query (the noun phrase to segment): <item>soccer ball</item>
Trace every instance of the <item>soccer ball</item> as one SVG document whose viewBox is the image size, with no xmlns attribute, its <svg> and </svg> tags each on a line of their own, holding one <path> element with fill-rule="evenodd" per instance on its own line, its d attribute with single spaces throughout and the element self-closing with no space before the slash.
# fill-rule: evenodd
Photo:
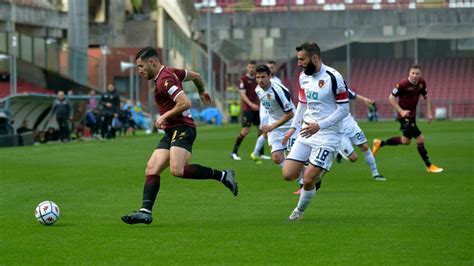
<svg viewBox="0 0 474 266">
<path fill-rule="evenodd" d="M 60 210 L 56 203 L 52 201 L 44 201 L 40 203 L 39 203 L 35 210 L 35 217 L 37 221 L 44 225 L 51 225 L 55 223 L 59 218 L 60 214 Z"/>
</svg>

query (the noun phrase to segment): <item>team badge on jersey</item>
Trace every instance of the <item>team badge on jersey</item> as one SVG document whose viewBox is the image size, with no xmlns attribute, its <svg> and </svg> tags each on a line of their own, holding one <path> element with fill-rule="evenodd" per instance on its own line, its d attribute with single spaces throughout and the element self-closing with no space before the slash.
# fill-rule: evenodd
<svg viewBox="0 0 474 266">
<path fill-rule="evenodd" d="M 269 94 L 267 94 L 267 99 L 270 100 L 272 99 L 272 96 Z"/>
<path fill-rule="evenodd" d="M 165 88 L 167 88 L 168 84 L 168 80 L 165 80 L 164 85 Z"/>
<path fill-rule="evenodd" d="M 319 80 L 318 84 L 320 89 L 321 88 L 323 87 L 325 83 L 324 80 Z"/>
</svg>

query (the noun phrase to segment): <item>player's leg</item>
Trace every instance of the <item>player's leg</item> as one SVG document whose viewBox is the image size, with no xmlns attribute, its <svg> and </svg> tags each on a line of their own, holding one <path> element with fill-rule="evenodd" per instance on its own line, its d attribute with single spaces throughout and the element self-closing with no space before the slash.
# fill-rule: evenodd
<svg viewBox="0 0 474 266">
<path fill-rule="evenodd" d="M 142 206 L 139 211 L 123 216 L 122 219 L 126 224 L 133 224 L 142 223 L 149 224 L 153 221 L 152 214 L 152 209 L 160 188 L 160 176 L 164 169 L 168 168 L 170 157 L 170 146 L 171 134 L 170 132 L 166 132 L 164 137 L 160 141 L 156 148 L 148 160 L 145 172 L 146 178 L 144 186 L 142 201 Z"/>
<path fill-rule="evenodd" d="M 261 125 L 268 124 L 268 115 L 266 115 L 266 113 L 259 111 L 254 111 L 253 114 L 253 125 L 257 127 L 258 131 L 258 139 L 260 139 L 260 141 L 264 141 L 260 147 L 254 155 L 257 155 L 260 159 L 265 160 L 270 160 L 272 156 L 268 156 L 264 154 L 265 147 L 264 142 L 268 140 L 268 136 L 267 134 L 262 132 L 260 128 Z M 263 121 L 262 123 L 261 117 L 263 113 Z"/>
<path fill-rule="evenodd" d="M 303 185 L 303 178 L 306 166 L 312 149 L 308 146 L 302 145 L 302 143 L 295 146 L 296 140 L 300 130 L 294 132 L 293 136 L 289 138 L 286 148 L 287 154 L 285 157 L 285 162 L 283 163 L 283 167 L 287 162 L 286 158 L 291 158 L 295 159 L 301 163 L 301 166 L 298 166 L 297 169 L 291 169 L 294 167 L 288 166 L 287 169 L 299 170 L 298 178 L 296 176 L 296 181 L 298 184 L 298 189 L 291 194 L 300 195 L 301 190 Z M 298 173 L 290 173 L 288 170 L 287 175 L 295 175 Z M 292 149 L 296 149 L 291 156 L 290 156 Z M 290 179 L 286 179 L 287 181 L 294 180 L 292 176 Z M 283 139 L 279 141 L 281 143 Z M 286 132 L 282 135 L 284 136 Z"/>
<path fill-rule="evenodd" d="M 316 193 L 316 184 L 321 181 L 322 174 L 322 170 L 329 171 L 338 145 L 336 140 L 335 147 L 326 147 L 320 146 L 315 148 L 311 150 L 311 154 L 309 159 L 310 163 L 306 169 L 304 175 L 304 181 L 299 200 L 297 206 L 293 211 L 289 217 L 289 220 L 294 221 L 301 220 L 304 212 L 307 207 Z"/>
<path fill-rule="evenodd" d="M 248 135 L 252 122 L 253 116 L 252 112 L 247 111 L 243 113 L 242 120 L 242 128 L 234 144 L 233 150 L 230 156 L 233 160 L 241 160 L 241 157 L 238 156 L 238 151 L 242 142 L 247 135 Z"/>
<path fill-rule="evenodd" d="M 371 170 L 373 179 L 377 181 L 386 181 L 385 177 L 380 174 L 379 174 L 375 159 L 375 158 L 366 142 L 365 143 L 358 145 L 364 156 L 365 161 Z"/>
<path fill-rule="evenodd" d="M 267 134 L 262 134 L 260 127 L 263 125 L 268 125 L 268 121 L 269 117 L 264 108 L 259 109 L 258 118 L 257 120 L 257 115 L 254 115 L 252 123 L 256 126 L 257 126 L 259 130 L 259 134 L 253 151 L 250 155 L 251 159 L 255 161 L 258 165 L 262 163 L 261 158 L 260 158 L 263 153 L 265 142 L 266 142 L 268 137 Z"/>
<path fill-rule="evenodd" d="M 377 181 L 385 181 L 385 178 L 381 175 L 379 174 L 374 156 L 372 152 L 367 144 L 367 138 L 366 138 L 364 133 L 356 123 L 355 127 L 355 134 L 350 138 L 351 144 L 355 144 L 354 145 L 359 147 L 362 152 L 364 156 L 365 161 L 371 170 L 373 179 Z"/>
<path fill-rule="evenodd" d="M 316 183 L 319 183 L 321 181 L 320 178 L 323 169 L 318 166 L 316 166 L 309 164 L 305 171 L 303 181 L 303 187 L 302 187 L 299 199 L 297 206 L 290 215 L 288 219 L 291 221 L 301 220 L 304 212 L 311 201 L 314 197 L 316 193 Z"/>
<path fill-rule="evenodd" d="M 403 136 L 396 136 L 389 138 L 385 140 L 378 139 L 374 139 L 373 142 L 372 152 L 374 156 L 376 155 L 377 151 L 381 148 L 385 146 L 389 146 L 406 145 L 410 144 L 410 141 L 411 137 L 410 137 L 408 128 L 410 124 L 410 120 L 407 118 L 403 118 L 399 119 L 400 126 L 400 130 L 403 132 Z"/>
<path fill-rule="evenodd" d="M 284 151 L 283 149 L 281 150 L 272 151 L 272 159 L 275 164 L 278 165 L 283 168 L 285 160 Z"/>
<path fill-rule="evenodd" d="M 255 161 L 257 165 L 258 164 L 262 164 L 261 157 L 260 159 L 260 154 L 264 146 L 267 139 L 267 134 L 260 134 L 258 138 L 257 139 L 253 152 L 250 155 L 251 159 Z"/>
<path fill-rule="evenodd" d="M 172 175 L 180 178 L 202 180 L 209 179 L 213 179 L 222 183 L 231 190 L 235 197 L 238 193 L 238 184 L 234 179 L 235 173 L 231 170 L 218 170 L 197 164 L 189 164 L 191 156 L 192 146 L 196 137 L 196 129 L 191 127 L 180 127 L 172 130 L 175 132 L 172 134 L 169 165 L 170 165 L 170 171 Z"/>
<path fill-rule="evenodd" d="M 289 154 L 287 156 L 284 163 L 282 174 L 286 181 L 292 181 L 298 179 L 304 167 L 304 165 L 308 160 L 311 153 L 311 147 L 305 143 L 304 143 L 298 138 L 294 143 Z"/>
<path fill-rule="evenodd" d="M 418 152 L 424 163 L 428 172 L 433 173 L 439 173 L 443 171 L 444 169 L 437 166 L 431 163 L 429 159 L 428 153 L 424 145 L 424 137 L 416 126 L 414 127 L 416 127 L 415 132 L 415 133 L 419 132 L 420 134 L 414 139 L 416 139 L 417 147 Z"/>
<path fill-rule="evenodd" d="M 170 152 L 168 149 L 156 149 L 150 157 L 147 163 L 146 169 L 145 171 L 146 179 L 144 187 L 143 196 L 142 206 L 140 210 L 141 211 L 145 210 L 151 213 L 155 200 L 160 188 L 160 184 L 161 174 L 169 165 Z"/>
<path fill-rule="evenodd" d="M 282 143 L 286 132 L 286 129 L 277 128 L 267 134 L 268 138 L 268 141 L 271 153 L 271 158 L 276 165 L 278 165 L 283 168 L 283 167 L 285 160 L 285 152 L 287 148 L 287 145 L 283 145 Z"/>
</svg>

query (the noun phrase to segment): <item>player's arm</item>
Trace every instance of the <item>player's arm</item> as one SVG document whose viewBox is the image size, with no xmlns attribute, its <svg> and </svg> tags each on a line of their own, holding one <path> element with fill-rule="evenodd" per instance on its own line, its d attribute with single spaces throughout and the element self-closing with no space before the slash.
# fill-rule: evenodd
<svg viewBox="0 0 474 266">
<path fill-rule="evenodd" d="M 362 102 L 368 106 L 369 105 L 374 102 L 373 101 L 373 100 L 359 94 L 357 94 L 356 97 L 356 101 Z"/>
<path fill-rule="evenodd" d="M 428 123 L 431 123 L 433 119 L 432 111 L 431 106 L 431 102 L 429 97 L 428 94 L 424 95 L 423 97 L 426 103 L 426 109 L 427 107 L 426 114 L 427 114 L 426 117 L 428 121 Z"/>
<path fill-rule="evenodd" d="M 186 78 L 182 81 L 192 81 L 194 84 L 199 94 L 201 101 L 207 105 L 211 104 L 211 100 L 209 94 L 205 91 L 205 87 L 204 82 L 200 74 L 196 72 L 190 70 L 186 70 Z"/>
<path fill-rule="evenodd" d="M 344 81 L 344 83 L 346 86 L 347 90 L 349 94 L 349 99 L 352 100 L 358 101 L 363 103 L 367 105 L 368 105 L 374 102 L 370 99 L 366 97 L 356 93 L 349 88 L 348 88 L 346 83 Z"/>
<path fill-rule="evenodd" d="M 282 141 L 282 144 L 286 146 L 287 142 L 293 135 L 295 131 L 301 128 L 304 112 L 305 112 L 307 108 L 307 104 L 306 102 L 302 102 L 300 101 L 296 109 L 291 126 L 286 132 Z"/>
<path fill-rule="evenodd" d="M 283 116 L 281 116 L 279 120 L 275 121 L 276 122 L 271 125 L 263 125 L 262 128 L 261 128 L 264 133 L 267 133 L 279 127 L 284 124 L 292 118 L 294 117 L 294 115 L 293 111 L 288 111 L 290 112 L 286 112 Z"/>
<path fill-rule="evenodd" d="M 246 103 L 255 111 L 259 110 L 259 105 L 256 104 L 251 101 L 250 100 L 247 96 L 245 90 L 239 90 L 240 96 L 242 100 Z"/>
<path fill-rule="evenodd" d="M 409 115 L 409 110 L 403 110 L 398 103 L 396 96 L 395 96 L 391 93 L 389 96 L 389 101 L 392 106 L 401 116 L 401 117 L 405 117 Z"/>
<path fill-rule="evenodd" d="M 162 124 L 166 121 L 172 118 L 182 114 L 185 111 L 191 108 L 191 102 L 184 92 L 183 90 L 182 92 L 177 95 L 175 99 L 176 105 L 170 110 L 165 113 L 159 117 L 155 123 L 155 124 L 157 128 L 161 128 Z"/>
</svg>

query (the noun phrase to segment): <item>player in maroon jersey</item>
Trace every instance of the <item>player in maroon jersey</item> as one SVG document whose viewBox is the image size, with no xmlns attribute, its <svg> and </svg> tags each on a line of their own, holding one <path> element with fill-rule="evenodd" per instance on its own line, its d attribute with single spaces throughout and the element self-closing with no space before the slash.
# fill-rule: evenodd
<svg viewBox="0 0 474 266">
<path fill-rule="evenodd" d="M 161 139 L 148 161 L 145 172 L 146 178 L 143 194 L 142 206 L 139 211 L 123 216 L 122 220 L 128 224 L 144 223 L 149 225 L 153 219 L 151 213 L 160 185 L 160 174 L 169 166 L 172 176 L 188 179 L 213 179 L 223 183 L 236 197 L 238 193 L 238 185 L 234 178 L 235 173 L 231 170 L 222 171 L 195 164 L 189 164 L 193 143 L 196 137 L 196 128 L 190 112 L 191 102 L 182 88 L 182 81 L 192 81 L 195 85 L 204 104 L 210 104 L 211 100 L 209 96 L 205 91 L 203 81 L 199 74 L 189 70 L 166 67 L 160 63 L 156 49 L 149 47 L 145 47 L 136 54 L 136 62 L 140 75 L 149 80 L 153 80 L 155 84 L 154 97 L 160 116 L 155 122 L 156 128 L 165 130 L 165 136 Z"/>
<path fill-rule="evenodd" d="M 416 124 L 416 108 L 420 95 L 423 97 L 426 102 L 427 110 L 426 117 L 429 124 L 433 119 L 430 100 L 427 93 L 426 83 L 421 74 L 421 67 L 418 65 L 412 65 L 410 69 L 408 78 L 400 81 L 399 82 L 392 91 L 389 97 L 390 102 L 397 112 L 399 121 L 401 126 L 400 129 L 403 133 L 402 137 L 398 136 L 390 138 L 386 140 L 374 139 L 373 144 L 373 154 L 375 155 L 380 148 L 387 145 L 392 146 L 401 144 L 406 145 L 410 144 L 412 138 L 415 138 L 417 145 L 417 149 L 426 166 L 427 171 L 433 173 L 439 173 L 443 171 L 443 168 L 438 167 L 430 162 L 427 151 L 424 146 L 424 137 Z"/>
<path fill-rule="evenodd" d="M 255 76 L 256 72 L 256 61 L 250 61 L 247 65 L 247 73 L 240 78 L 239 85 L 239 89 L 241 100 L 241 108 L 243 112 L 242 127 L 241 131 L 235 142 L 232 153 L 230 155 L 232 159 L 237 160 L 241 160 L 241 157 L 238 156 L 238 151 L 241 144 L 243 140 L 248 134 L 251 126 L 254 125 L 258 128 L 260 124 L 259 110 L 260 104 L 258 97 L 255 91 L 257 84 Z M 261 133 L 259 129 L 259 134 Z"/>
</svg>

